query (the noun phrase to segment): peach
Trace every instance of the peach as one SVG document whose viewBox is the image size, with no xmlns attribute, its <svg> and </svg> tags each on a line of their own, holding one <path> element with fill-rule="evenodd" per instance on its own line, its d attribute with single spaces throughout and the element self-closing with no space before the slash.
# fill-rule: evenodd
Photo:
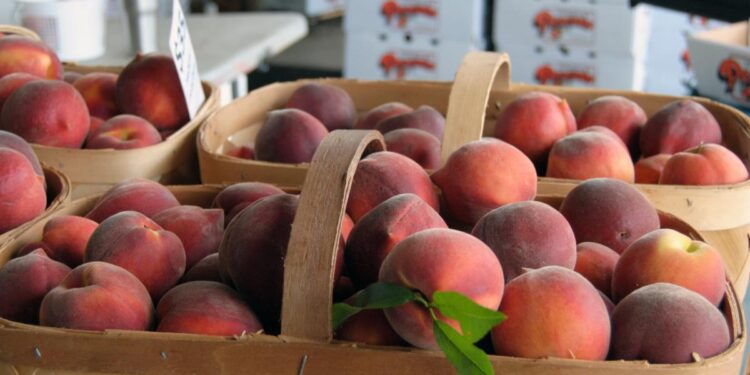
<svg viewBox="0 0 750 375">
<path fill-rule="evenodd" d="M 582 242 L 577 245 L 576 261 L 574 270 L 583 276 L 590 282 L 600 291 L 607 296 L 611 296 L 612 275 L 614 268 L 620 257 L 618 253 L 606 246 L 593 242 Z"/>
<path fill-rule="evenodd" d="M 646 157 L 662 153 L 673 154 L 699 145 L 703 143 L 721 143 L 722 135 L 718 122 L 708 110 L 698 103 L 689 99 L 684 99 L 666 105 L 653 114 L 643 128 L 640 137 L 640 146 L 642 155 Z"/>
<path fill-rule="evenodd" d="M 265 121 L 258 132 L 255 143 L 255 151 L 257 160 L 283 163 L 299 163 L 310 162 L 319 144 L 328 133 L 328 131 L 323 124 L 310 114 L 297 109 L 283 109 L 269 112 Z"/>
<path fill-rule="evenodd" d="M 19 36 L 6 36 L 0 39 L 0 78 L 15 72 L 23 72 L 31 74 L 41 78 L 52 79 L 62 79 L 63 75 L 63 70 L 62 65 L 56 53 L 42 42 Z"/>
<path fill-rule="evenodd" d="M 497 354 L 517 357 L 532 358 L 557 357 L 587 360 L 604 360 L 608 354 L 611 332 L 609 314 L 600 294 L 585 278 L 572 270 L 557 266 L 549 266 L 524 273 L 507 284 L 505 294 L 499 309 L 507 315 L 507 319 L 501 324 L 492 329 L 492 341 Z"/>
<path fill-rule="evenodd" d="M 351 280 L 348 276 L 341 275 L 334 285 L 333 298 L 334 302 L 339 302 L 344 300 L 348 298 L 353 295 L 357 291 Z"/>
<path fill-rule="evenodd" d="M 31 164 L 36 174 L 44 181 L 45 177 L 44 172 L 38 158 L 29 143 L 17 135 L 6 131 L 0 130 L 0 147 L 6 147 L 19 152 L 24 155 Z"/>
<path fill-rule="evenodd" d="M 98 117 L 106 121 L 119 113 L 115 100 L 115 90 L 118 77 L 116 73 L 94 72 L 85 75 L 75 81 L 74 86 L 81 94 L 88 107 L 90 115 Z"/>
<path fill-rule="evenodd" d="M 183 283 L 191 281 L 212 281 L 223 282 L 219 270 L 219 256 L 217 251 L 208 255 L 190 267 L 184 275 L 181 281 Z"/>
<path fill-rule="evenodd" d="M 669 154 L 659 154 L 639 159 L 635 164 L 634 168 L 635 178 L 635 183 L 652 184 L 658 184 L 663 169 L 667 161 L 672 156 Z"/>
<path fill-rule="evenodd" d="M 672 229 L 658 229 L 643 236 L 629 246 L 622 254 L 614 269 L 612 276 L 612 296 L 614 301 L 619 301 L 633 291 L 642 286 L 662 282 L 666 282 L 679 285 L 700 294 L 713 304 L 718 305 L 723 298 L 726 277 L 724 264 L 720 253 L 713 247 L 703 242 L 695 240 Z"/>
<path fill-rule="evenodd" d="M 28 73 L 21 72 L 17 72 L 6 75 L 0 79 L 0 112 L 5 102 L 10 96 L 14 92 L 21 87 L 27 83 L 32 81 L 39 80 L 39 77 L 33 75 Z"/>
<path fill-rule="evenodd" d="M 375 207 L 357 221 L 346 244 L 345 257 L 346 266 L 355 285 L 361 288 L 378 281 L 378 274 L 384 259 L 388 254 L 400 241 L 414 233 L 431 228 L 447 228 L 446 224 L 437 212 L 419 197 L 413 194 L 399 194 L 386 200 Z"/>
<path fill-rule="evenodd" d="M 541 92 L 529 92 L 519 96 L 505 108 L 497 118 L 495 125 L 495 137 L 511 144 L 516 147 L 536 163 L 546 160 L 548 152 L 554 142 L 576 130 L 576 120 L 566 101 L 552 94 Z"/>
<path fill-rule="evenodd" d="M 162 137 L 153 125 L 146 120 L 137 116 L 124 114 L 115 116 L 106 121 L 98 127 L 96 131 L 90 135 L 86 144 L 86 148 L 91 149 L 132 149 L 141 148 L 157 144 L 162 141 Z"/>
<path fill-rule="evenodd" d="M 19 322 L 37 324 L 39 316 L 39 308 L 43 298 L 50 290 L 59 285 L 71 269 L 65 265 L 49 258 L 42 249 L 37 249 L 28 254 L 8 261 L 0 270 L 0 317 Z"/>
<path fill-rule="evenodd" d="M 200 207 L 184 205 L 170 208 L 162 211 L 153 217 L 153 221 L 164 229 L 177 235 L 183 244 L 186 257 L 186 268 L 189 269 L 199 261 L 208 255 L 217 252 L 224 232 L 224 215 L 222 209 L 204 209 Z"/>
<path fill-rule="evenodd" d="M 418 129 L 405 128 L 391 131 L 386 134 L 384 138 L 387 150 L 406 156 L 418 163 L 423 169 L 437 169 L 440 165 L 440 157 L 441 145 L 440 140 L 429 133 Z"/>
<path fill-rule="evenodd" d="M 363 343 L 370 345 L 393 346 L 403 346 L 405 343 L 397 333 L 393 330 L 385 316 L 383 310 L 364 310 L 347 319 L 334 333 L 334 337 L 339 340 Z M 352 298 L 347 302 L 351 303 Z"/>
<path fill-rule="evenodd" d="M 238 293 L 226 285 L 212 281 L 194 281 L 176 286 L 170 290 L 161 298 L 156 309 L 157 316 L 159 323 L 156 330 L 160 332 L 168 332 L 189 333 L 220 336 L 229 336 L 260 332 L 263 328 L 253 312 L 242 299 Z"/>
<path fill-rule="evenodd" d="M 103 194 L 92 210 L 85 217 L 100 223 L 105 219 L 119 212 L 126 211 L 136 211 L 150 217 L 168 208 L 179 206 L 180 204 L 172 193 L 164 186 L 154 181 L 140 178 L 131 178 L 115 185 Z"/>
<path fill-rule="evenodd" d="M 688 185 L 725 185 L 738 183 L 748 179 L 748 170 L 740 158 L 725 147 L 717 144 L 702 144 L 693 148 L 672 155 L 665 164 L 659 179 L 659 184 Z"/>
<path fill-rule="evenodd" d="M 43 80 L 37 80 L 25 84 L 10 95 L 3 106 L 2 114 L 0 118 L 0 127 L 4 130 L 17 134 L 29 142 L 48 146 L 68 148 L 80 148 L 87 136 L 90 124 L 90 119 L 86 103 L 73 86 L 63 81 Z"/>
<path fill-rule="evenodd" d="M 309 83 L 301 86 L 294 91 L 286 103 L 286 108 L 292 108 L 304 111 L 318 119 L 329 131 L 340 129 L 351 129 L 357 120 L 357 113 L 353 101 L 347 92 L 336 86 L 325 84 L 313 83 Z"/>
<path fill-rule="evenodd" d="M 115 264 L 129 271 L 143 283 L 154 301 L 158 301 L 163 294 L 176 284 L 185 271 L 185 252 L 179 237 L 173 233 L 165 230 L 149 218 L 140 213 L 133 211 L 124 211 L 111 216 L 100 223 L 91 236 L 87 245 L 84 257 L 84 262 L 101 261 Z"/>
<path fill-rule="evenodd" d="M 598 291 L 601 298 L 604 303 L 607 310 L 609 316 L 611 317 L 614 310 L 615 306 L 611 299 L 600 290 L 596 290 Z"/>
<path fill-rule="evenodd" d="M 546 173 L 546 177 L 562 178 L 582 180 L 599 177 L 614 178 L 633 183 L 634 177 L 634 169 L 629 152 L 620 139 L 595 131 L 579 131 L 564 137 L 555 142 L 549 153 Z"/>
<path fill-rule="evenodd" d="M 97 227 L 99 223 L 83 217 L 72 215 L 62 215 L 53 218 L 46 222 L 43 228 L 42 241 L 46 247 L 45 252 L 53 259 L 63 263 L 71 267 L 75 267 L 83 263 L 84 255 L 88 241 L 94 231 Z"/>
<path fill-rule="evenodd" d="M 60 285 L 51 290 L 43 299 L 40 308 L 39 319 L 41 325 L 47 326 L 101 331 L 109 329 L 132 330 L 147 330 L 152 327 L 154 319 L 154 308 L 146 288 L 134 275 L 123 268 L 113 264 L 102 262 L 89 262 L 76 267 L 61 281 Z"/>
<path fill-rule="evenodd" d="M 85 149 L 88 145 L 88 142 L 96 135 L 98 134 L 98 130 L 105 122 L 105 121 L 97 117 L 91 116 L 90 119 L 90 127 L 89 132 L 87 136 L 85 144 L 84 143 Z"/>
<path fill-rule="evenodd" d="M 447 210 L 455 219 L 472 226 L 489 211 L 509 203 L 533 199 L 536 193 L 537 177 L 533 164 L 523 153 L 509 143 L 494 139 L 484 139 L 468 143 L 453 153 L 442 168 L 432 175 L 433 182 L 441 189 Z"/>
<path fill-rule="evenodd" d="M 33 219 L 43 213 L 46 207 L 47 199 L 43 178 L 36 174 L 31 163 L 22 153 L 10 148 L 0 147 L 0 234 L 15 228 Z"/>
<path fill-rule="evenodd" d="M 659 217 L 655 208 L 640 191 L 631 185 L 616 179 L 597 178 L 584 181 L 570 191 L 563 201 L 560 210 L 572 226 L 577 242 L 596 242 L 604 245 L 621 254 L 630 244 L 645 234 L 659 228 Z"/>
<path fill-rule="evenodd" d="M 354 129 L 359 129 L 366 130 L 375 129 L 376 125 L 383 120 L 394 116 L 411 112 L 413 109 L 408 105 L 398 102 L 387 102 L 371 109 L 355 124 Z"/>
<path fill-rule="evenodd" d="M 341 234 L 344 240 L 344 241 L 348 241 L 349 236 L 354 226 L 354 222 L 353 221 L 349 215 L 345 213 L 344 216 L 341 227 Z"/>
<path fill-rule="evenodd" d="M 388 151 L 382 151 L 373 153 L 360 160 L 352 184 L 347 207 L 347 212 L 354 222 L 358 221 L 369 211 L 384 201 L 393 196 L 404 193 L 412 193 L 418 196 L 437 211 L 439 207 L 438 198 L 427 173 L 417 163 L 403 155 Z"/>
<path fill-rule="evenodd" d="M 72 85 L 74 84 L 77 79 L 81 78 L 85 74 L 78 72 L 71 71 L 67 71 L 63 73 L 63 80 L 68 83 Z"/>
<path fill-rule="evenodd" d="M 28 254 L 38 249 L 42 249 L 45 253 L 45 254 L 49 254 L 49 249 L 47 245 L 41 241 L 35 241 L 27 244 L 18 249 L 14 255 L 14 257 L 20 257 Z"/>
<path fill-rule="evenodd" d="M 144 55 L 139 54 L 122 70 L 117 81 L 115 95 L 117 106 L 122 113 L 132 114 L 144 118 L 160 130 L 176 129 L 187 123 L 189 119 L 189 114 L 181 85 L 173 59 L 167 55 L 153 53 Z"/>
<path fill-rule="evenodd" d="M 591 101 L 587 105 L 578 116 L 577 120 L 578 128 L 582 129 L 597 125 L 603 126 L 611 130 L 627 145 L 629 149 L 633 150 L 637 147 L 640 131 L 648 119 L 643 109 L 636 103 L 631 100 L 621 96 L 613 95 L 609 95 L 600 97 Z"/>
<path fill-rule="evenodd" d="M 730 335 L 726 320 L 719 310 L 699 294 L 679 286 L 667 283 L 656 283 L 638 289 L 617 304 L 612 315 L 612 346 L 610 354 L 611 359 L 638 360 L 646 360 L 652 363 L 690 363 L 694 361 L 693 352 L 704 358 L 709 358 L 722 352 L 730 345 Z"/>
<path fill-rule="evenodd" d="M 284 191 L 273 185 L 260 182 L 240 182 L 228 186 L 216 195 L 212 207 L 220 208 L 224 210 L 226 214 L 225 225 L 226 227 L 236 215 L 243 209 L 258 200 L 267 196 L 279 194 L 284 194 Z"/>
<path fill-rule="evenodd" d="M 557 265 L 571 269 L 576 265 L 576 241 L 572 229 L 564 217 L 555 209 L 544 203 L 533 201 L 525 201 L 508 204 L 489 212 L 477 222 L 471 233 L 492 249 L 502 264 L 506 283 L 522 274 L 525 269 L 533 269 L 551 265 Z"/>
<path fill-rule="evenodd" d="M 424 230 L 413 234 L 396 245 L 386 257 L 380 270 L 379 281 L 400 284 L 411 289 L 416 289 L 430 301 L 435 291 L 453 291 L 461 293 L 483 307 L 493 310 L 497 309 L 503 296 L 504 283 L 502 266 L 490 248 L 471 235 L 451 229 L 436 228 Z M 384 310 L 391 327 L 405 340 L 416 347 L 434 350 L 438 349 L 433 332 L 433 322 L 429 312 L 414 301 L 401 306 Z M 460 332 L 460 328 L 456 321 L 439 316 L 439 318 Z"/>
<path fill-rule="evenodd" d="M 445 119 L 442 114 L 430 106 L 424 105 L 413 111 L 398 115 L 392 116 L 381 121 L 376 125 L 375 129 L 385 134 L 395 130 L 409 128 L 422 130 L 428 132 L 439 140 L 441 140 L 443 135 L 445 124 Z"/>
</svg>

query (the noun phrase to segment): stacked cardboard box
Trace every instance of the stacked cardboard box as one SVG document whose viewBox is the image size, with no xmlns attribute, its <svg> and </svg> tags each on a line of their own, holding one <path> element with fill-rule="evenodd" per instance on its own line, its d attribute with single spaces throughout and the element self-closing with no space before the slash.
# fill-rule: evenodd
<svg viewBox="0 0 750 375">
<path fill-rule="evenodd" d="M 648 9 L 642 6 L 630 7 L 629 0 L 498 0 L 495 5 L 494 30 L 493 35 L 497 49 L 511 55 L 513 81 L 526 83 L 639 90 L 643 88 L 645 77 L 645 54 L 649 33 Z"/>
<path fill-rule="evenodd" d="M 485 0 L 351 0 L 347 2 L 344 22 L 345 40 L 344 77 L 379 80 L 390 79 L 442 80 L 452 80 L 465 53 L 474 50 L 485 50 Z"/>
</svg>

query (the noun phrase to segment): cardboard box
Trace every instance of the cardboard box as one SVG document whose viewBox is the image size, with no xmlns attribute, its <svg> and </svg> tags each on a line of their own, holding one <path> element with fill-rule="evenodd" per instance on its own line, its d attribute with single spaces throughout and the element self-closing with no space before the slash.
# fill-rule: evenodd
<svg viewBox="0 0 750 375">
<path fill-rule="evenodd" d="M 750 108 L 750 42 L 748 38 L 748 22 L 741 22 L 735 24 L 695 34 L 688 38 L 688 45 L 695 76 L 700 94 L 725 102 Z"/>
<path fill-rule="evenodd" d="M 495 5 L 493 37 L 498 50 L 504 50 L 510 45 L 524 44 L 536 47 L 552 47 L 561 46 L 568 49 L 577 49 L 598 54 L 607 54 L 621 56 L 641 56 L 647 44 L 648 34 L 648 10 L 641 6 L 631 8 L 628 0 L 602 0 L 598 1 L 580 0 L 498 0 Z"/>
<path fill-rule="evenodd" d="M 302 13 L 309 17 L 323 17 L 343 11 L 345 5 L 343 0 L 260 0 L 260 7 L 266 9 L 279 9 L 295 11 Z"/>
<path fill-rule="evenodd" d="M 346 33 L 368 33 L 375 34 L 399 32 L 409 33 L 416 36 L 429 36 L 447 39 L 482 41 L 484 38 L 485 0 L 467 0 L 463 1 L 447 0 L 348 0 L 344 20 L 344 29 Z"/>
<path fill-rule="evenodd" d="M 345 34 L 344 69 L 344 77 L 361 79 L 382 80 L 404 79 L 409 80 L 452 80 L 465 54 L 470 51 L 483 50 L 485 46 L 469 40 L 457 41 L 426 37 L 412 36 L 399 33 L 387 34 Z"/>
<path fill-rule="evenodd" d="M 578 50 L 567 50 L 559 48 L 536 48 L 525 45 L 508 45 L 501 51 L 508 53 L 511 57 L 513 62 L 512 77 L 513 81 L 531 84 L 552 85 L 575 87 L 594 87 L 627 90 L 642 90 L 645 79 L 645 66 L 642 60 L 631 56 L 624 56 L 620 57 L 586 52 Z"/>
<path fill-rule="evenodd" d="M 689 95 L 695 85 L 691 67 L 691 60 L 688 52 L 687 37 L 694 33 L 708 30 L 726 25 L 725 22 L 710 19 L 664 8 L 647 5 L 650 13 L 651 35 L 647 49 L 646 68 L 647 72 L 645 90 L 649 92 L 676 95 Z"/>
</svg>

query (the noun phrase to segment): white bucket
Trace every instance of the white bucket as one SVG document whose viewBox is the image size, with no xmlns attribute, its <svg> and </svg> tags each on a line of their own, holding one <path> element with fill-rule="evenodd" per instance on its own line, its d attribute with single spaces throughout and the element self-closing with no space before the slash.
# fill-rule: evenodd
<svg viewBox="0 0 750 375">
<path fill-rule="evenodd" d="M 106 0 L 16 0 L 16 16 L 24 27 L 34 30 L 50 48 L 56 52 L 61 60 L 70 61 L 76 61 L 92 59 L 103 55 L 105 51 Z"/>
</svg>

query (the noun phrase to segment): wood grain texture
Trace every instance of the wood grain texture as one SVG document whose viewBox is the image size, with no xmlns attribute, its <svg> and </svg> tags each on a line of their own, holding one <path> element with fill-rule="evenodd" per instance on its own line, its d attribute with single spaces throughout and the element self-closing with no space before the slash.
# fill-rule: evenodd
<svg viewBox="0 0 750 375">
<path fill-rule="evenodd" d="M 284 290 L 282 304 L 282 337 L 323 342 L 329 342 L 332 337 L 332 322 L 331 311 L 334 277 L 334 267 L 341 234 L 340 230 L 353 179 L 359 160 L 363 154 L 385 149 L 382 134 L 376 131 L 339 130 L 331 133 L 325 138 L 316 151 L 300 195 L 299 204 L 292 227 L 284 269 Z"/>
</svg>

